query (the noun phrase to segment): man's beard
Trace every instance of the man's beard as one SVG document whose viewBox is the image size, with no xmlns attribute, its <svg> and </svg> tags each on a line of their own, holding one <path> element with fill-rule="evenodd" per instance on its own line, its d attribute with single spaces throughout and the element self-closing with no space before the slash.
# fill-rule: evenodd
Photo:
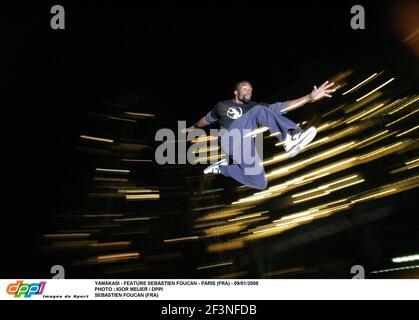
<svg viewBox="0 0 419 320">
<path fill-rule="evenodd" d="M 251 96 L 249 95 L 245 95 L 247 96 L 243 96 L 240 100 L 241 102 L 246 103 L 250 102 L 251 98 Z"/>
</svg>

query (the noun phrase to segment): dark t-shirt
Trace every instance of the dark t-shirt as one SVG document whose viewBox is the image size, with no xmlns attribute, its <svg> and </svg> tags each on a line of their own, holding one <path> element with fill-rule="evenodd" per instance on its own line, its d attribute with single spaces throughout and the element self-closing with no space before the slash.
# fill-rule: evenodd
<svg viewBox="0 0 419 320">
<path fill-rule="evenodd" d="M 287 102 L 278 102 L 273 104 L 263 103 L 257 103 L 253 101 L 246 103 L 236 103 L 233 99 L 219 102 L 214 106 L 213 110 L 208 113 L 205 117 L 206 121 L 211 124 L 218 121 L 220 128 L 224 128 L 227 129 L 233 121 L 239 118 L 244 114 L 254 107 L 260 105 L 265 106 L 274 111 L 283 113 L 287 106 Z"/>
</svg>

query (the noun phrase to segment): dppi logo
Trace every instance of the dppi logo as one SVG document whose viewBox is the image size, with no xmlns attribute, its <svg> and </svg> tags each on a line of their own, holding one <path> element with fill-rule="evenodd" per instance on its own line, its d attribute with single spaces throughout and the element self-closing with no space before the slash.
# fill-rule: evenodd
<svg viewBox="0 0 419 320">
<path fill-rule="evenodd" d="M 7 293 L 19 298 L 23 295 L 24 298 L 31 298 L 32 295 L 41 295 L 45 289 L 46 281 L 41 282 L 37 283 L 25 283 L 22 281 L 18 281 L 15 283 L 9 284 L 7 288 Z"/>
</svg>

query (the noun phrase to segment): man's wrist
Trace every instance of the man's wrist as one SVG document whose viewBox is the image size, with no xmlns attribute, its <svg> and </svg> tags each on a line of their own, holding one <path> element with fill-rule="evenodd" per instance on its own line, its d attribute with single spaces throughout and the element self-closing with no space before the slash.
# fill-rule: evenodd
<svg viewBox="0 0 419 320">
<path fill-rule="evenodd" d="M 306 97 L 307 97 L 307 102 L 311 102 L 315 101 L 310 92 Z"/>
</svg>

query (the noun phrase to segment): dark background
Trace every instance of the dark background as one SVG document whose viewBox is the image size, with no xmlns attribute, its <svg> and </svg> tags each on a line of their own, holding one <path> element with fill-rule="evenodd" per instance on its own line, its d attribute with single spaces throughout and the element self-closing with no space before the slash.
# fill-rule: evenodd
<svg viewBox="0 0 419 320">
<path fill-rule="evenodd" d="M 175 125 L 175 120 L 187 120 L 190 125 L 208 112 L 217 101 L 230 98 L 234 81 L 249 79 L 254 85 L 254 98 L 257 102 L 276 95 L 284 100 L 301 96 L 309 92 L 314 84 L 320 84 L 347 65 L 359 70 L 388 64 L 389 69 L 393 67 L 407 79 L 416 77 L 415 58 L 400 42 L 389 28 L 388 19 L 393 1 L 330 1 L 261 3 L 216 1 L 201 3 L 184 3 L 156 2 L 145 4 L 111 2 L 63 3 L 66 14 L 66 30 L 54 30 L 50 29 L 50 7 L 56 3 L 27 3 L 0 5 L 0 36 L 2 43 L 0 53 L 0 89 L 2 93 L 2 155 L 4 162 L 2 168 L 2 259 L 6 275 L 29 274 L 43 275 L 44 265 L 36 259 L 39 236 L 51 229 L 51 214 L 84 204 L 76 198 L 67 200 L 63 195 L 67 190 L 81 188 L 91 177 L 84 173 L 79 154 L 74 151 L 81 133 L 87 125 L 87 114 L 94 109 L 95 101 L 117 95 L 135 93 L 143 97 L 142 111 L 156 111 L 168 126 Z M 350 7 L 355 4 L 363 4 L 366 11 L 366 30 L 352 30 L 350 26 Z"/>
</svg>

